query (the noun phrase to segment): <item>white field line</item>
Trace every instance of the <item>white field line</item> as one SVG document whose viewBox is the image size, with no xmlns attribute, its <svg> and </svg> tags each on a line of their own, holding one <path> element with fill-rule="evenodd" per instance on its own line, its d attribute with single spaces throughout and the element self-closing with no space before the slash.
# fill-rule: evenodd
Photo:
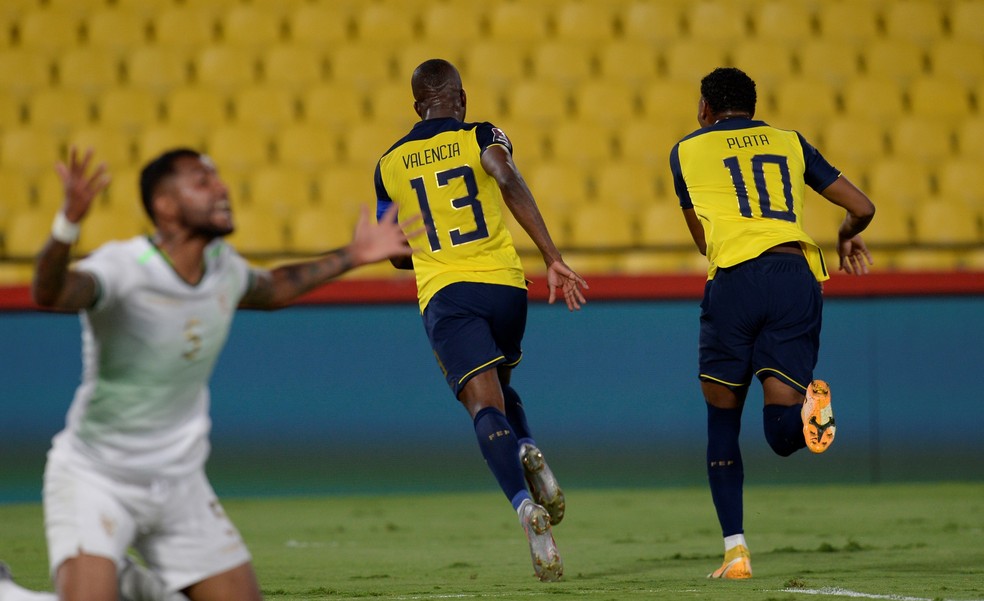
<svg viewBox="0 0 984 601">
<path fill-rule="evenodd" d="M 873 599 L 895 601 L 933 601 L 933 599 L 929 598 L 890 594 L 876 594 L 866 593 L 835 587 L 826 587 L 819 589 L 811 589 L 789 588 L 781 589 L 776 592 L 793 593 L 812 595 L 839 596 L 852 598 Z"/>
</svg>

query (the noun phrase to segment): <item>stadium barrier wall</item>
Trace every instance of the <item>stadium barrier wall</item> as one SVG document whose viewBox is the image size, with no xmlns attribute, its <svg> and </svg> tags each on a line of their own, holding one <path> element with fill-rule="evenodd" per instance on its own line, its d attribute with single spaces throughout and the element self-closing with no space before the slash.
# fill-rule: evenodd
<svg viewBox="0 0 984 601">
<path fill-rule="evenodd" d="M 345 300 L 314 298 L 304 305 L 275 312 L 240 311 L 212 380 L 213 454 L 210 470 L 220 494 L 273 494 L 495 488 L 475 445 L 470 422 L 445 386 L 425 338 L 418 311 L 405 284 L 352 282 L 326 287 Z M 914 278 L 901 279 L 901 296 L 870 279 L 868 293 L 851 289 L 853 281 L 836 277 L 827 288 L 821 355 L 816 374 L 831 382 L 838 426 L 837 443 L 820 458 L 804 451 L 784 460 L 770 454 L 761 431 L 761 392 L 754 386 L 747 402 L 742 440 L 748 482 L 940 480 L 984 480 L 980 437 L 984 400 L 974 377 L 984 366 L 984 277 L 958 279 L 947 273 L 937 290 L 924 282 L 920 294 L 909 289 Z M 696 344 L 701 278 L 658 278 L 630 284 L 594 278 L 590 305 L 575 313 L 542 302 L 546 287 L 534 280 L 524 358 L 512 381 L 525 401 L 533 430 L 555 468 L 575 487 L 703 484 L 705 413 L 696 378 Z M 34 311 L 10 300 L 27 292 L 6 290 L 0 297 L 9 310 L 0 311 L 2 399 L 0 418 L 0 502 L 39 499 L 44 456 L 51 436 L 60 428 L 81 370 L 78 316 Z M 365 289 L 387 290 L 401 299 L 364 296 Z"/>
</svg>

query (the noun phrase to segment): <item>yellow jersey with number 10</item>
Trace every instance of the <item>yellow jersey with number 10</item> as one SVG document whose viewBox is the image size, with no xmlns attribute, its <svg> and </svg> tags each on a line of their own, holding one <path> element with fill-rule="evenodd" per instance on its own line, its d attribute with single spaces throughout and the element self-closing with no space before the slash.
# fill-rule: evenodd
<svg viewBox="0 0 984 601">
<path fill-rule="evenodd" d="M 713 279 L 717 269 L 730 267 L 758 256 L 771 247 L 788 242 L 799 242 L 812 271 L 819 282 L 830 278 L 820 249 L 803 228 L 803 208 L 806 185 L 819 193 L 836 180 L 840 174 L 798 132 L 771 127 L 764 122 L 743 118 L 731 118 L 698 130 L 679 141 L 671 150 L 670 163 L 676 192 L 684 209 L 693 208 L 703 226 L 709 263 L 708 279 Z"/>
<path fill-rule="evenodd" d="M 427 233 L 409 241 L 415 251 L 413 261 L 421 313 L 430 299 L 443 287 L 456 282 L 472 282 L 498 284 L 526 288 L 524 271 L 503 218 L 504 203 L 497 183 L 481 166 L 481 154 L 491 145 L 500 145 L 512 152 L 511 143 L 502 131 L 488 123 L 465 123 L 452 118 L 422 120 L 380 158 L 375 173 L 375 185 L 377 200 L 377 219 L 394 202 L 398 207 L 398 219 L 402 221 L 416 214 L 422 214 Z"/>
</svg>

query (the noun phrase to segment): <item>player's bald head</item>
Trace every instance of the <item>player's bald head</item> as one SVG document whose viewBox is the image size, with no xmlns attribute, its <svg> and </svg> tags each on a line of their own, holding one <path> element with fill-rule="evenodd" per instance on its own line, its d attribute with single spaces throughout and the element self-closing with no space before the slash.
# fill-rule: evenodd
<svg viewBox="0 0 984 601">
<path fill-rule="evenodd" d="M 450 62 L 442 59 L 430 59 L 421 64 L 414 70 L 411 80 L 412 93 L 416 102 L 426 102 L 431 99 L 457 93 L 463 88 L 459 72 Z"/>
</svg>

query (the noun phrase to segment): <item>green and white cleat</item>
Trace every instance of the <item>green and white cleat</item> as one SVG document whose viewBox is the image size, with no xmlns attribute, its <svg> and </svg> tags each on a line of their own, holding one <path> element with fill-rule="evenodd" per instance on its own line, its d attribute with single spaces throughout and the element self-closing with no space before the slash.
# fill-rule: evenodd
<svg viewBox="0 0 984 601">
<path fill-rule="evenodd" d="M 536 446 L 525 444 L 521 447 L 520 456 L 527 482 L 535 501 L 546 509 L 549 514 L 551 525 L 558 525 L 564 517 L 565 509 L 565 496 L 554 475 L 545 461 L 542 453 Z"/>
<path fill-rule="evenodd" d="M 563 574 L 563 563 L 551 532 L 550 519 L 549 515 L 545 508 L 526 499 L 519 509 L 520 522 L 524 529 L 528 538 L 535 575 L 541 582 L 552 582 L 560 580 Z"/>
</svg>

